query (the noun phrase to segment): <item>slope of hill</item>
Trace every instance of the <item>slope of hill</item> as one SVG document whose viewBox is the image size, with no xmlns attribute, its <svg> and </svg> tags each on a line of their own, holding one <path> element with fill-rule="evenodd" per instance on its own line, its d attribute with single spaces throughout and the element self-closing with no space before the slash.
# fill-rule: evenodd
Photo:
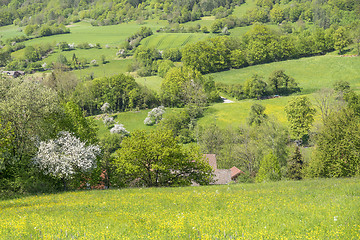
<svg viewBox="0 0 360 240">
<path fill-rule="evenodd" d="M 171 188 L 130 189 L 99 191 L 79 191 L 49 195 L 42 195 L 4 201 L 0 201 L 0 233 L 1 239 L 27 239 L 36 238 L 53 239 L 57 238 L 64 239 L 172 239 L 176 238 L 187 239 L 301 239 L 360 239 L 360 217 L 359 213 L 360 205 L 360 190 L 357 177 L 350 179 L 329 179 L 309 180 L 298 182 L 286 182 L 255 184 L 241 184 L 222 186 Z"/>
</svg>

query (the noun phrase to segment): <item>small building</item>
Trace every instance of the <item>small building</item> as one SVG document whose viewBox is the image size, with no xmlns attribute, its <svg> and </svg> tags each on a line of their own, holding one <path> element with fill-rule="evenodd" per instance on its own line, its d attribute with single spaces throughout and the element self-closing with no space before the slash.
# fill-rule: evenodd
<svg viewBox="0 0 360 240">
<path fill-rule="evenodd" d="M 25 72 L 23 71 L 3 71 L 2 74 L 8 76 L 15 78 L 19 77 L 20 76 L 25 75 Z"/>
<path fill-rule="evenodd" d="M 231 181 L 235 181 L 237 177 L 241 174 L 245 173 L 244 172 L 237 168 L 235 166 L 230 169 L 218 169 L 217 166 L 216 155 L 214 154 L 205 154 L 204 157 L 209 163 L 209 165 L 213 168 L 214 172 L 214 183 L 212 184 L 227 184 L 231 182 Z"/>
<path fill-rule="evenodd" d="M 245 173 L 239 169 L 238 168 L 234 166 L 235 167 L 233 167 L 230 169 L 231 173 L 231 180 L 235 181 L 239 175 L 240 175 Z"/>
</svg>

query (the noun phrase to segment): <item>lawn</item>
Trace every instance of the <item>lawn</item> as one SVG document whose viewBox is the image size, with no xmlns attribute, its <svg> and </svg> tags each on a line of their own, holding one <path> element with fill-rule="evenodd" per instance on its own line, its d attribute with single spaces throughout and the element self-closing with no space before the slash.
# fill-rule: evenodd
<svg viewBox="0 0 360 240">
<path fill-rule="evenodd" d="M 147 116 L 149 111 L 151 111 L 151 109 L 147 109 L 145 110 L 124 112 L 112 114 L 111 116 L 114 117 L 114 121 L 124 125 L 125 129 L 130 132 L 137 130 L 145 130 L 147 131 L 156 128 L 156 125 L 152 126 L 148 126 L 144 124 L 144 121 Z M 105 135 L 109 135 L 111 127 L 109 127 L 105 126 L 102 120 L 102 116 L 99 115 L 95 117 L 95 121 L 97 125 L 98 129 L 98 137 L 102 139 Z M 164 113 L 163 118 L 166 118 L 167 114 L 175 112 L 180 111 L 180 109 L 168 108 L 166 108 Z"/>
<path fill-rule="evenodd" d="M 141 41 L 141 45 L 148 47 L 153 47 L 160 50 L 171 48 L 180 48 L 185 46 L 186 44 L 193 43 L 209 38 L 214 36 L 213 34 L 197 33 L 158 33 L 146 38 Z"/>
<path fill-rule="evenodd" d="M 335 55 L 326 55 L 324 56 L 320 56 L 310 57 L 293 60 L 284 61 L 252 66 L 240 69 L 236 69 L 217 73 L 211 74 L 216 82 L 221 82 L 230 84 L 239 83 L 243 83 L 254 74 L 258 74 L 265 77 L 265 81 L 274 70 L 284 69 L 285 73 L 293 77 L 302 89 L 302 93 L 306 94 L 308 93 L 312 93 L 322 88 L 331 88 L 335 82 L 341 80 L 348 81 L 352 87 L 356 88 L 360 87 L 360 57 L 342 57 Z"/>
<path fill-rule="evenodd" d="M 360 191 L 359 178 L 349 178 L 347 179 L 325 179 L 298 181 L 284 181 L 273 183 L 249 184 L 233 184 L 222 186 L 187 187 L 177 188 L 140 188 L 112 190 L 76 191 L 50 195 L 41 195 L 11 200 L 0 201 L 0 239 L 144 239 L 360 239 Z"/>
<path fill-rule="evenodd" d="M 21 36 L 25 35 L 22 31 L 22 29 L 21 28 L 14 25 L 9 25 L 7 26 L 1 26 L 0 29 L 0 40 L 4 40 L 3 41 L 9 38 L 18 37 L 16 36 Z"/>
<path fill-rule="evenodd" d="M 284 110 L 285 106 L 291 97 L 282 97 L 278 98 L 263 100 L 248 100 L 236 101 L 233 103 L 218 103 L 210 105 L 205 112 L 203 117 L 199 119 L 198 124 L 202 126 L 207 126 L 215 122 L 219 126 L 223 128 L 231 126 L 233 127 L 237 127 L 246 123 L 252 105 L 256 103 L 262 105 L 266 108 L 265 112 L 269 117 L 275 121 L 280 123 L 287 124 L 286 116 Z"/>
<path fill-rule="evenodd" d="M 78 44 L 80 43 L 87 42 L 93 44 L 99 43 L 102 46 L 108 45 L 111 47 L 117 47 L 124 43 L 125 39 L 129 37 L 136 32 L 143 26 L 150 27 L 154 31 L 164 25 L 164 21 L 156 21 L 152 20 L 144 23 L 146 24 L 140 25 L 135 22 L 125 23 L 117 25 L 113 25 L 97 27 L 92 26 L 89 22 L 80 22 L 69 26 L 71 33 L 69 34 L 55 35 L 47 37 L 38 38 L 28 41 L 26 41 L 26 45 L 40 44 L 45 42 L 56 43 L 61 42 L 65 42 Z"/>
<path fill-rule="evenodd" d="M 254 0 L 246 0 L 245 3 L 235 7 L 233 12 L 232 15 L 238 17 L 243 17 L 246 13 L 249 10 L 255 7 L 256 7 L 256 1 Z"/>
</svg>

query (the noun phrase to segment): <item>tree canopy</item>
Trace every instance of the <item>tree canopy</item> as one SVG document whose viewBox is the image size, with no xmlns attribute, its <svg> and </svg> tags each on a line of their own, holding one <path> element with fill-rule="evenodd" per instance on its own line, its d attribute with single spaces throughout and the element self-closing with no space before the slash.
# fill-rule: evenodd
<svg viewBox="0 0 360 240">
<path fill-rule="evenodd" d="M 202 184 L 207 184 L 211 181 L 212 177 L 211 173 L 212 169 L 199 152 L 195 149 L 189 149 L 184 147 L 176 142 L 171 131 L 165 130 L 159 130 L 150 132 L 140 131 L 136 131 L 132 133 L 130 137 L 124 139 L 121 145 L 121 149 L 116 152 L 116 156 L 114 161 L 117 168 L 118 173 L 122 175 L 126 179 L 128 183 L 135 181 L 140 185 L 144 185 L 149 187 L 162 186 L 190 185 L 193 181 Z"/>
</svg>

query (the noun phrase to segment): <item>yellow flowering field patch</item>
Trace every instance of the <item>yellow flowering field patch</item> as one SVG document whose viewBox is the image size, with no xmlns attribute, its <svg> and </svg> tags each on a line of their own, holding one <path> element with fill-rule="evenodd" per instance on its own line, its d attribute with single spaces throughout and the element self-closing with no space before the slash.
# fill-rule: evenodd
<svg viewBox="0 0 360 240">
<path fill-rule="evenodd" d="M 171 188 L 142 188 L 67 192 L 53 195 L 41 195 L 10 200 L 0 201 L 0 239 L 360 239 L 360 178 L 349 179 L 327 179 L 254 184 L 234 184 L 218 186 Z"/>
</svg>

